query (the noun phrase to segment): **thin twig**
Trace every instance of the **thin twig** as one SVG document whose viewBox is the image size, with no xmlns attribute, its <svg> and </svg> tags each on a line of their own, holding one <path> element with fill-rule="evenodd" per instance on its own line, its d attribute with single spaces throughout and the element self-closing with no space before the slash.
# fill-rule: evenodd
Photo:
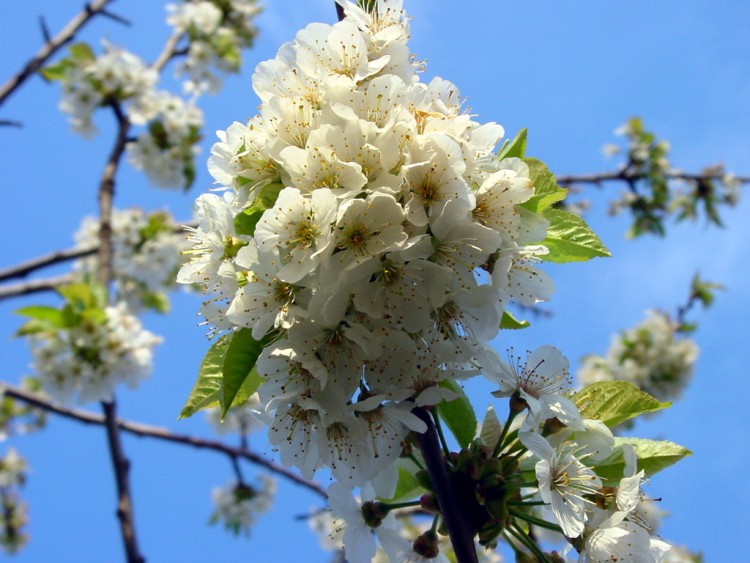
<svg viewBox="0 0 750 563">
<path fill-rule="evenodd" d="M 37 270 L 72 260 L 89 256 L 97 253 L 99 248 L 98 244 L 93 246 L 82 248 L 75 247 L 63 250 L 58 250 L 0 270 L 0 282 L 10 279 L 18 278 L 22 278 Z M 173 227 L 173 232 L 177 235 L 185 233 L 185 227 L 194 228 L 198 226 L 197 222 L 191 221 L 189 222 L 181 222 Z"/>
<path fill-rule="evenodd" d="M 601 184 L 607 182 L 616 181 L 635 182 L 648 178 L 647 174 L 635 171 L 626 168 L 622 170 L 595 174 L 565 175 L 556 177 L 557 183 L 561 185 L 582 184 Z M 722 180 L 726 178 L 727 174 L 717 173 L 689 173 L 677 171 L 665 172 L 664 177 L 669 180 L 700 181 Z M 731 176 L 734 180 L 742 184 L 750 183 L 750 176 Z"/>
<path fill-rule="evenodd" d="M 115 0 L 93 0 L 85 5 L 84 9 L 69 22 L 55 37 L 45 43 L 39 51 L 28 61 L 24 67 L 0 87 L 0 105 L 2 105 L 8 97 L 40 68 L 64 45 L 73 39 L 77 32 L 94 17 L 102 12 L 107 5 Z"/>
<path fill-rule="evenodd" d="M 186 51 L 176 49 L 177 45 L 184 35 L 184 33 L 174 32 L 167 40 L 163 50 L 151 66 L 153 70 L 160 72 L 164 67 L 173 57 L 186 53 Z"/>
<path fill-rule="evenodd" d="M 117 133 L 114 144 L 100 179 L 98 191 L 99 217 L 98 281 L 103 287 L 108 288 L 113 277 L 112 213 L 115 191 L 117 170 L 125 151 L 130 124 L 119 102 L 113 99 L 108 102 L 117 120 Z M 108 445 L 114 473 L 117 491 L 117 514 L 127 563 L 144 563 L 146 559 L 141 555 L 138 545 L 129 475 L 130 463 L 124 452 L 117 420 L 117 409 L 115 397 L 108 401 L 103 401 L 102 405 Z"/>
<path fill-rule="evenodd" d="M 70 283 L 75 280 L 73 274 L 65 274 L 54 277 L 0 286 L 0 300 L 22 296 L 37 293 L 55 290 L 62 285 Z"/>
<path fill-rule="evenodd" d="M 99 246 L 95 246 L 86 248 L 72 248 L 64 250 L 55 251 L 4 269 L 0 270 L 0 281 L 16 278 L 23 278 L 34 271 L 45 267 L 95 254 L 98 250 Z"/>
<path fill-rule="evenodd" d="M 305 488 L 325 499 L 328 495 L 321 486 L 314 482 L 307 480 L 279 465 L 246 448 L 230 446 L 220 441 L 171 432 L 169 429 L 138 423 L 117 418 L 116 423 L 121 431 L 143 438 L 151 438 L 180 445 L 189 446 L 196 449 L 205 449 L 226 455 L 234 459 L 243 459 L 268 471 Z M 105 425 L 105 416 L 79 409 L 67 408 L 54 403 L 38 394 L 23 390 L 4 382 L 0 382 L 0 396 L 4 395 L 45 411 L 80 423 L 91 425 Z"/>
<path fill-rule="evenodd" d="M 443 520 L 448 531 L 454 551 L 458 563 L 478 563 L 477 554 L 474 545 L 473 536 L 461 507 L 461 501 L 457 496 L 450 478 L 442 452 L 435 426 L 429 413 L 423 407 L 416 407 L 411 411 L 427 425 L 427 430 L 423 433 L 414 433 L 435 491 Z"/>
<path fill-rule="evenodd" d="M 132 22 L 126 18 L 107 9 L 101 9 L 101 15 L 128 27 L 132 25 Z"/>
<path fill-rule="evenodd" d="M 1 121 L 0 119 L 0 127 L 9 127 L 22 128 L 23 126 L 22 122 L 13 120 L 2 119 Z"/>
</svg>

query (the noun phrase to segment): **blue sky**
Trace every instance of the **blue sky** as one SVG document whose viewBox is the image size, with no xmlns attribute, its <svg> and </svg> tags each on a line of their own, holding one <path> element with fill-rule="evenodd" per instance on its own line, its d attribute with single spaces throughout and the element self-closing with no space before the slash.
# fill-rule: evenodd
<svg viewBox="0 0 750 563">
<path fill-rule="evenodd" d="M 544 159 L 556 173 L 597 172 L 613 166 L 601 156 L 600 145 L 615 140 L 611 131 L 632 115 L 642 115 L 648 128 L 672 142 L 672 163 L 691 172 L 720 161 L 737 173 L 750 174 L 750 34 L 750 4 L 686 0 L 602 2 L 404 0 L 412 19 L 412 52 L 427 62 L 427 79 L 438 75 L 455 82 L 480 120 L 501 122 L 509 136 L 523 126 L 529 129 L 528 154 Z M 628 219 L 607 217 L 607 204 L 622 188 L 611 186 L 585 192 L 594 205 L 587 219 L 614 253 L 612 258 L 549 268 L 558 289 L 548 307 L 555 315 L 520 333 L 502 334 L 495 343 L 499 350 L 556 344 L 576 366 L 585 353 L 605 353 L 611 334 L 641 321 L 645 308 L 672 309 L 683 301 L 693 272 L 726 285 L 712 310 L 691 316 L 701 325 L 696 337 L 702 351 L 693 381 L 682 400 L 660 416 L 636 426 L 642 436 L 672 440 L 690 448 L 695 455 L 652 480 L 649 490 L 672 515 L 663 522 L 664 538 L 704 552 L 707 562 L 742 560 L 746 553 L 735 534 L 749 524 L 745 509 L 750 493 L 740 480 L 750 462 L 750 448 L 744 430 L 750 426 L 750 410 L 745 407 L 750 388 L 745 359 L 750 299 L 747 278 L 750 203 L 726 212 L 724 231 L 693 223 L 670 228 L 667 239 L 624 240 Z M 250 540 L 236 539 L 208 525 L 211 487 L 224 484 L 232 475 L 229 461 L 217 455 L 126 436 L 124 445 L 132 461 L 137 525 L 143 552 L 152 562 L 247 561 L 326 561 L 311 533 L 294 516 L 319 505 L 317 499 L 297 487 L 281 483 L 275 512 L 259 522 Z M 71 135 L 65 118 L 57 109 L 59 90 L 34 78 L 0 109 L 0 118 L 22 121 L 23 129 L 0 128 L 1 206 L 3 210 L 1 267 L 69 245 L 82 216 L 96 211 L 96 184 L 111 143 L 111 116 L 96 116 L 101 134 L 90 142 Z M 114 513 L 114 487 L 102 431 L 53 418 L 44 432 L 12 441 L 33 467 L 24 494 L 30 505 L 30 545 L 16 560 L 25 563 L 60 560 L 84 563 L 120 560 L 121 548 Z M 212 184 L 204 165 L 215 131 L 254 115 L 258 102 L 248 83 L 253 68 L 310 21 L 334 21 L 333 0 L 301 2 L 271 1 L 258 22 L 262 32 L 254 49 L 246 54 L 244 73 L 227 81 L 223 93 L 204 100 L 206 126 L 195 186 L 188 195 L 151 188 L 140 174 L 124 165 L 119 176 L 116 207 L 168 208 L 179 219 L 189 219 L 193 199 Z M 138 391 L 119 394 L 120 416 L 186 433 L 209 434 L 202 416 L 176 421 L 208 343 L 195 315 L 199 302 L 195 296 L 177 294 L 171 316 L 146 315 L 145 324 L 167 340 L 158 350 L 154 374 Z M 40 45 L 37 16 L 43 12 L 53 33 L 80 7 L 78 2 L 36 1 L 10 4 L 1 23 L 0 81 L 13 74 Z M 101 36 L 128 47 L 147 60 L 153 60 L 167 35 L 162 2 L 119 3 L 113 8 L 134 22 L 131 29 L 103 19 L 92 22 L 81 37 L 96 44 Z M 0 303 L 0 362 L 3 380 L 14 381 L 28 372 L 29 356 L 24 342 L 11 339 L 21 320 L 11 312 L 22 305 L 56 302 L 51 294 Z M 488 402 L 486 385 L 468 386 L 480 409 Z M 273 455 L 260 434 L 251 443 L 259 451 Z"/>
</svg>

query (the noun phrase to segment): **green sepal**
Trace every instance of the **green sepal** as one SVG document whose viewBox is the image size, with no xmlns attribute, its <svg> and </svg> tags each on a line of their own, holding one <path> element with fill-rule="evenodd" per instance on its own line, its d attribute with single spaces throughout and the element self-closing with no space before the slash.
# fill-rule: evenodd
<svg viewBox="0 0 750 563">
<path fill-rule="evenodd" d="M 224 359 L 230 343 L 230 335 L 223 335 L 211 346 L 201 362 L 197 379 L 180 414 L 179 419 L 187 418 L 201 410 L 218 406 L 222 383 Z"/>
<path fill-rule="evenodd" d="M 514 157 L 523 158 L 525 154 L 527 137 L 527 129 L 525 128 L 520 130 L 512 140 L 505 140 L 498 151 L 497 156 L 498 160 Z"/>
<path fill-rule="evenodd" d="M 266 210 L 273 207 L 280 192 L 283 188 L 283 185 L 279 183 L 273 183 L 262 187 L 252 204 L 248 207 L 244 209 L 235 217 L 234 222 L 235 231 L 239 235 L 253 236 L 256 225 Z"/>
<path fill-rule="evenodd" d="M 604 486 L 616 486 L 624 475 L 625 463 L 622 451 L 623 445 L 629 445 L 634 448 L 637 459 L 637 471 L 644 470 L 646 477 L 650 477 L 656 473 L 672 465 L 685 457 L 692 455 L 691 451 L 684 447 L 669 441 L 659 441 L 646 439 L 615 437 L 615 450 L 609 457 L 593 466 L 594 471 L 602 479 Z"/>
<path fill-rule="evenodd" d="M 240 328 L 232 334 L 230 343 L 227 349 L 222 368 L 222 383 L 219 397 L 222 419 L 231 407 L 241 388 L 246 397 L 254 393 L 263 381 L 254 367 L 256 362 L 262 351 L 271 341 L 270 337 L 265 337 L 259 341 L 253 339 L 251 329 L 245 328 Z"/>
<path fill-rule="evenodd" d="M 438 386 L 448 389 L 458 395 L 457 398 L 450 401 L 441 401 L 437 406 L 437 411 L 440 417 L 446 424 L 462 448 L 468 447 L 475 437 L 477 429 L 477 419 L 471 404 L 461 386 L 453 380 L 442 380 Z"/>
<path fill-rule="evenodd" d="M 529 166 L 529 177 L 531 182 L 534 187 L 534 195 L 527 201 L 519 205 L 524 208 L 535 213 L 540 213 L 554 204 L 566 198 L 567 190 L 558 186 L 555 176 L 544 163 L 537 159 L 533 158 L 524 158 L 524 162 Z"/>
<path fill-rule="evenodd" d="M 563 209 L 549 208 L 543 211 L 542 215 L 549 220 L 550 224 L 547 231 L 547 237 L 540 243 L 549 249 L 549 253 L 540 257 L 544 260 L 556 263 L 562 263 L 586 261 L 595 257 L 608 257 L 612 255 L 599 238 L 590 228 L 582 218 Z"/>
<path fill-rule="evenodd" d="M 599 420 L 611 428 L 640 415 L 657 411 L 669 407 L 672 403 L 659 401 L 655 398 L 639 389 L 632 383 L 625 381 L 605 381 L 591 384 L 576 392 L 571 399 L 578 408 L 583 418 Z"/>
<path fill-rule="evenodd" d="M 507 329 L 514 330 L 526 328 L 530 326 L 529 321 L 524 320 L 522 321 L 517 319 L 514 315 L 507 311 L 503 311 L 500 325 L 500 329 Z"/>
</svg>

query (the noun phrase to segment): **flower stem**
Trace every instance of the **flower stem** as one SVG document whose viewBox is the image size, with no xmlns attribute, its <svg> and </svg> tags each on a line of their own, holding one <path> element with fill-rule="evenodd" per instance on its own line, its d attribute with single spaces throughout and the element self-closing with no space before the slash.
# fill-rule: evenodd
<svg viewBox="0 0 750 563">
<path fill-rule="evenodd" d="M 500 435 L 493 451 L 493 457 L 498 457 L 503 448 L 506 436 L 514 418 L 517 416 L 518 412 L 512 409 L 509 412 L 509 413 Z"/>
</svg>

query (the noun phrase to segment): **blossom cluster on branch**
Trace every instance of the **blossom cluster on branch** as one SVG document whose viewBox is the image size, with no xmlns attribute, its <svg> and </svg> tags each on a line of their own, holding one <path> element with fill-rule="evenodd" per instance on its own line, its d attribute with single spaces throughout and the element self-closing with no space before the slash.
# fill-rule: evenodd
<svg viewBox="0 0 750 563">
<path fill-rule="evenodd" d="M 413 405 L 433 405 L 452 394 L 440 381 L 475 375 L 491 351 L 483 344 L 498 333 L 504 305 L 515 299 L 528 305 L 551 296 L 551 281 L 534 263 L 547 249 L 534 243 L 544 239 L 547 220 L 518 206 L 534 196 L 527 165 L 518 158 L 499 159 L 492 152 L 504 132 L 498 124 L 478 124 L 462 108 L 458 88 L 443 79 L 421 84 L 407 47 L 408 25 L 399 3 L 388 3 L 376 16 L 347 3 L 347 18 L 336 25 L 312 24 L 255 71 L 253 86 L 262 101 L 259 115 L 247 124 L 233 123 L 213 149 L 209 166 L 218 183 L 232 187 L 222 195 L 204 194 L 197 201 L 199 227 L 193 232 L 193 259 L 183 267 L 177 281 L 200 284 L 216 295 L 202 310 L 215 328 L 248 327 L 256 340 L 275 334 L 256 365 L 266 381 L 259 391 L 264 407 L 276 411 L 270 437 L 285 463 L 297 465 L 308 478 L 320 467 L 330 466 L 335 477 L 350 486 L 361 485 L 383 471 L 392 471 L 407 432 L 425 428 L 409 411 Z"/>
<path fill-rule="evenodd" d="M 153 309 L 166 313 L 169 303 L 165 293 L 175 288 L 175 275 L 183 261 L 179 253 L 188 247 L 184 237 L 175 233 L 176 222 L 169 213 L 162 211 L 149 213 L 137 208 L 112 211 L 113 277 L 118 298 L 127 303 L 131 310 Z M 74 236 L 77 248 L 90 248 L 98 245 L 100 225 L 98 218 L 87 216 Z M 99 260 L 95 255 L 77 261 L 73 269 L 85 279 L 95 279 L 99 266 Z"/>
<path fill-rule="evenodd" d="M 612 337 L 611 344 L 605 356 L 591 355 L 586 357 L 578 374 L 579 384 L 586 385 L 595 382 L 617 380 L 630 382 L 647 393 L 663 401 L 670 401 L 678 398 L 690 380 L 699 351 L 695 342 L 689 338 L 678 338 L 679 325 L 663 313 L 656 311 L 647 311 L 647 318 L 636 326 Z"/>
<path fill-rule="evenodd" d="M 609 254 L 580 218 L 551 206 L 566 196 L 540 161 L 524 158 L 525 133 L 496 149 L 505 131 L 495 123 L 480 124 L 464 109 L 457 86 L 438 77 L 424 84 L 408 48 L 409 24 L 400 0 L 381 0 L 366 8 L 342 0 L 344 19 L 335 25 L 311 24 L 254 71 L 253 88 L 261 100 L 258 116 L 222 131 L 210 154 L 209 168 L 224 194 L 202 194 L 196 202 L 199 225 L 192 232 L 192 258 L 178 273 L 178 282 L 201 285 L 211 296 L 200 309 L 213 334 L 223 333 L 206 358 L 222 356 L 224 373 L 238 360 L 244 374 L 257 372 L 259 407 L 271 418 L 269 440 L 279 450 L 282 463 L 298 467 L 307 479 L 326 466 L 336 481 L 328 491 L 333 516 L 340 518 L 347 558 L 354 563 L 372 560 L 379 544 L 393 561 L 441 560 L 438 532 L 443 521 L 458 553 L 463 540 L 493 548 L 502 536 L 517 550 L 549 559 L 527 534 L 530 523 L 553 528 L 589 561 L 600 561 L 605 545 L 631 560 L 658 561 L 669 546 L 637 522 L 645 472 L 634 470 L 635 447 L 617 443 L 606 423 L 570 397 L 567 359 L 549 345 L 507 365 L 488 344 L 509 316 L 505 309 L 511 302 L 529 306 L 551 298 L 553 282 L 536 264 L 545 257 L 562 262 Z M 463 392 L 457 382 L 481 374 L 498 384 L 497 397 L 509 397 L 508 422 L 481 439 L 468 420 L 453 421 L 461 452 L 426 452 L 432 445 L 413 436 L 433 433 L 446 404 L 460 402 Z M 412 543 L 399 535 L 391 510 L 416 505 L 435 515 L 432 526 Z M 425 492 L 420 501 L 398 501 L 404 470 Z M 458 509 L 469 536 L 451 528 L 448 509 Z M 448 478 L 437 477 L 433 454 L 444 457 Z M 225 413 L 233 402 L 226 379 L 220 399 Z M 370 499 L 360 505 L 351 495 L 356 486 Z M 455 507 L 442 506 L 450 482 Z M 571 239 L 581 248 L 575 258 L 568 255 Z M 605 459 L 611 472 L 596 471 Z"/>
</svg>

